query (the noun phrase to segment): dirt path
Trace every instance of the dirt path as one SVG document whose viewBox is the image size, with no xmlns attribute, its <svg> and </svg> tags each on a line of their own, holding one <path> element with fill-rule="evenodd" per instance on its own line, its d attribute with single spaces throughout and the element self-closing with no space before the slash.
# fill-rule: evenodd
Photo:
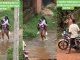
<svg viewBox="0 0 80 60">
<path fill-rule="evenodd" d="M 72 49 L 70 54 L 65 54 L 69 51 L 67 50 L 65 51 L 58 49 L 57 54 L 57 60 L 80 60 L 80 53 L 79 53 Z"/>
<path fill-rule="evenodd" d="M 56 36 L 55 32 L 50 32 L 52 31 L 48 32 L 48 37 L 47 35 L 48 40 L 42 41 L 41 41 L 40 37 L 38 37 L 32 40 L 26 42 L 27 45 L 26 50 L 30 51 L 29 52 L 29 59 L 32 60 L 47 60 L 56 58 L 56 44 L 55 39 L 56 41 Z"/>
</svg>

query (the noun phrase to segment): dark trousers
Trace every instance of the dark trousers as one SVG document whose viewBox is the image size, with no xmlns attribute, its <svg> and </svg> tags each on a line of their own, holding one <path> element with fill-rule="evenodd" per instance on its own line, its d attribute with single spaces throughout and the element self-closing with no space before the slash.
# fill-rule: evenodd
<svg viewBox="0 0 80 60">
<path fill-rule="evenodd" d="M 73 47 L 75 44 L 75 38 L 71 38 L 70 41 L 70 47 Z"/>
<path fill-rule="evenodd" d="M 70 41 L 70 45 L 68 53 L 70 53 L 71 49 L 75 44 L 75 38 L 71 38 Z"/>
</svg>

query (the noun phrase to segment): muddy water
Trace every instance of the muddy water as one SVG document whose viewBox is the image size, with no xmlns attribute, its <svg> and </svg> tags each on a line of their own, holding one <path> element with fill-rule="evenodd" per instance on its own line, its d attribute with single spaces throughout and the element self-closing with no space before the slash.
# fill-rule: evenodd
<svg viewBox="0 0 80 60">
<path fill-rule="evenodd" d="M 7 50 L 11 43 L 8 41 L 4 42 L 3 40 L 1 43 L 0 41 L 0 52 L 1 54 L 5 54 Z"/>
<path fill-rule="evenodd" d="M 34 60 L 35 59 L 35 60 L 42 60 L 42 59 L 46 59 L 47 60 L 47 59 L 50 59 L 49 54 L 46 50 L 45 46 L 44 46 L 44 43 L 40 41 L 35 41 L 35 42 L 29 42 L 29 44 L 27 45 L 28 46 L 26 49 L 27 50 L 29 51 L 29 58 L 30 60 Z M 29 45 L 29 44 L 31 44 Z M 31 45 L 31 46 L 30 46 Z"/>
<path fill-rule="evenodd" d="M 47 53 L 45 48 L 38 48 L 36 49 L 38 53 L 37 52 L 38 58 L 43 59 L 50 59 L 48 51 Z"/>
<path fill-rule="evenodd" d="M 45 48 L 39 48 L 41 47 L 38 48 L 37 46 L 34 52 L 36 52 L 35 55 L 36 53 L 35 57 L 34 54 L 29 55 L 29 59 L 32 60 L 37 59 L 35 60 L 40 60 L 45 59 L 46 60 L 50 59 L 49 55 L 50 54 L 46 52 Z M 32 52 L 33 52 L 33 51 L 32 50 Z"/>
<path fill-rule="evenodd" d="M 41 41 L 41 39 L 39 39 L 39 37 L 35 38 L 35 39 L 31 40 L 30 41 L 28 40 L 28 41 L 26 41 L 26 45 L 27 45 L 26 50 L 29 51 L 28 57 L 29 56 L 29 60 L 49 60 L 49 59 L 54 59 L 55 53 L 57 51 L 55 50 L 56 47 L 55 47 L 56 45 L 54 41 L 55 41 L 55 38 L 54 37 L 55 37 L 54 34 L 50 33 L 48 37 L 48 40 L 45 40 L 45 41 Z M 53 37 L 54 36 L 54 37 Z"/>
<path fill-rule="evenodd" d="M 11 44 L 9 41 L 1 41 L 0 44 L 0 60 L 7 60 L 7 50 Z"/>
<path fill-rule="evenodd" d="M 10 37 L 9 41 L 5 35 L 4 41 L 1 37 L 0 42 L 0 60 L 7 60 L 7 52 L 8 48 L 12 45 L 12 42 L 13 38 L 12 37 L 14 36 L 10 35 Z"/>
</svg>

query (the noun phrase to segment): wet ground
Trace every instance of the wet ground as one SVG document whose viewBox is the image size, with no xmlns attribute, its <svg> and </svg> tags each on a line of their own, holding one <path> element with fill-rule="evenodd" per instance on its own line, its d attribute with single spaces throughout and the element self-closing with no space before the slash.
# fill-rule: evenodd
<svg viewBox="0 0 80 60">
<path fill-rule="evenodd" d="M 38 37 L 34 39 L 26 41 L 26 46 L 27 44 L 26 50 L 29 51 L 29 55 L 27 56 L 29 56 L 29 60 L 47 60 L 56 58 L 56 32 L 52 32 L 54 31 L 50 32 L 52 31 L 48 32 L 48 37 L 47 35 L 48 40 L 43 41 L 39 38 L 41 37 Z"/>
<path fill-rule="evenodd" d="M 80 53 L 75 51 L 76 50 L 72 49 L 70 54 L 65 54 L 69 51 L 67 50 L 62 50 L 58 49 L 57 52 L 57 60 L 80 60 Z"/>
<path fill-rule="evenodd" d="M 0 41 L 0 60 L 7 60 L 7 49 L 11 46 L 13 37 L 12 34 L 11 32 L 10 37 L 9 41 L 6 36 L 6 34 L 4 40 L 1 38 Z"/>
</svg>

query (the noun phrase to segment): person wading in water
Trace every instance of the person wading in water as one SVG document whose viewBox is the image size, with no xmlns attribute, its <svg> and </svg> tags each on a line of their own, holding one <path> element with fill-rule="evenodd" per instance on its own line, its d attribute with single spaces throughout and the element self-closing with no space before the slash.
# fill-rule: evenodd
<svg viewBox="0 0 80 60">
<path fill-rule="evenodd" d="M 6 15 L 2 21 L 1 19 L 1 24 L 2 28 L 1 26 L 2 30 L 2 37 L 4 40 L 4 34 L 6 34 L 9 40 L 9 21 L 8 23 L 9 20 L 7 16 Z"/>
<path fill-rule="evenodd" d="M 41 38 L 42 40 L 46 39 L 47 31 L 47 23 L 45 17 L 42 16 L 40 20 L 39 19 L 38 27 L 37 28 L 39 32 L 36 34 L 39 34 L 40 32 Z"/>
</svg>

